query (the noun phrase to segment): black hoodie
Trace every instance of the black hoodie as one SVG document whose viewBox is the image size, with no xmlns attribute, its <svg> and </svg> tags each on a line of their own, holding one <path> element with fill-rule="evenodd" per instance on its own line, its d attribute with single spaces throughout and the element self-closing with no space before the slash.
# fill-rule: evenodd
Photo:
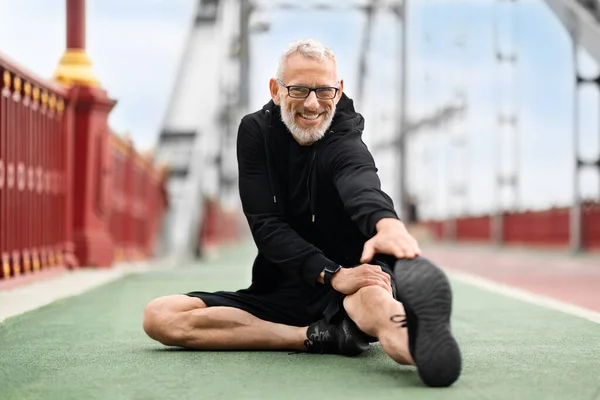
<svg viewBox="0 0 600 400">
<path fill-rule="evenodd" d="M 260 110 L 244 117 L 238 130 L 237 147 L 240 198 L 258 251 L 253 267 L 251 292 L 260 293 L 272 292 L 282 287 L 319 285 L 316 280 L 326 266 L 341 265 L 348 268 L 359 265 L 364 243 L 376 233 L 375 225 L 381 218 L 397 218 L 392 201 L 382 190 L 373 158 L 361 138 L 364 125 L 364 118 L 354 110 L 353 101 L 344 94 L 338 103 L 336 113 L 328 131 L 322 139 L 310 146 L 299 146 L 281 120 L 280 108 L 271 101 Z"/>
</svg>

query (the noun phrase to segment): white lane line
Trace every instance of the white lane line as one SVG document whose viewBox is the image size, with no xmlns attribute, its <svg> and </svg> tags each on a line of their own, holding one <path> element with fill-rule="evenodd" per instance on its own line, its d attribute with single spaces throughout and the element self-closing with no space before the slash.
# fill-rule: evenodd
<svg viewBox="0 0 600 400">
<path fill-rule="evenodd" d="M 589 320 L 596 323 L 600 323 L 600 313 L 581 307 L 572 304 L 533 293 L 507 285 L 495 282 L 491 280 L 475 275 L 454 270 L 450 268 L 445 270 L 450 278 L 485 290 L 547 308 Z"/>
</svg>

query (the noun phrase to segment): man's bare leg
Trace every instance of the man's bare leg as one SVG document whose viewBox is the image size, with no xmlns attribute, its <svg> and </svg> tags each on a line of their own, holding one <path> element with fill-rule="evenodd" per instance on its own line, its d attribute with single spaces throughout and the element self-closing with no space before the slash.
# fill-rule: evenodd
<svg viewBox="0 0 600 400">
<path fill-rule="evenodd" d="M 390 293 L 378 286 L 368 286 L 360 289 L 355 293 L 344 298 L 344 307 L 349 316 L 362 331 L 372 336 L 377 337 L 385 353 L 400 364 L 415 365 L 414 361 L 409 351 L 407 328 L 402 325 L 405 318 L 405 311 L 403 305 L 394 299 Z"/>
<path fill-rule="evenodd" d="M 158 298 L 150 302 L 145 308 L 143 326 L 146 333 L 152 338 L 166 345 L 205 350 L 305 350 L 304 342 L 307 338 L 307 327 L 297 327 L 263 321 L 245 311 L 229 307 L 208 307 L 201 299 L 184 295 L 174 295 Z"/>
</svg>

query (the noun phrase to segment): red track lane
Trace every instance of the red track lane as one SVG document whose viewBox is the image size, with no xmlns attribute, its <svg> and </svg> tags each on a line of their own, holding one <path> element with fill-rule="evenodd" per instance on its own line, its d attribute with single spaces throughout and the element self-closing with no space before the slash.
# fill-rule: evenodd
<svg viewBox="0 0 600 400">
<path fill-rule="evenodd" d="M 486 279 L 591 310 L 600 313 L 600 255 L 596 254 L 574 256 L 556 251 L 505 249 L 473 245 L 441 246 L 423 246 L 423 255 L 431 259 L 443 268 L 475 275 Z"/>
</svg>

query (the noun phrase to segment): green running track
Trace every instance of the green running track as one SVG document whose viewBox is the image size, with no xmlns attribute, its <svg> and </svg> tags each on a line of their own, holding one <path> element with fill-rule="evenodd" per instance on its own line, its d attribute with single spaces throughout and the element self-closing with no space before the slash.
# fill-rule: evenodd
<svg viewBox="0 0 600 400">
<path fill-rule="evenodd" d="M 536 306 L 453 281 L 455 297 L 453 328 L 463 352 L 464 364 L 462 377 L 452 388 L 432 389 L 422 386 L 414 368 L 399 366 L 386 356 L 377 344 L 356 359 L 332 355 L 290 354 L 286 352 L 201 352 L 167 348 L 146 337 L 141 326 L 143 308 L 148 301 L 158 296 L 197 290 L 234 290 L 248 285 L 254 249 L 250 244 L 229 249 L 217 259 L 174 269 L 158 269 L 120 279 L 78 296 L 58 301 L 42 308 L 7 320 L 0 324 L 0 399 L 165 399 L 461 399 L 570 399 L 600 400 L 600 325 L 586 320 Z"/>
</svg>

